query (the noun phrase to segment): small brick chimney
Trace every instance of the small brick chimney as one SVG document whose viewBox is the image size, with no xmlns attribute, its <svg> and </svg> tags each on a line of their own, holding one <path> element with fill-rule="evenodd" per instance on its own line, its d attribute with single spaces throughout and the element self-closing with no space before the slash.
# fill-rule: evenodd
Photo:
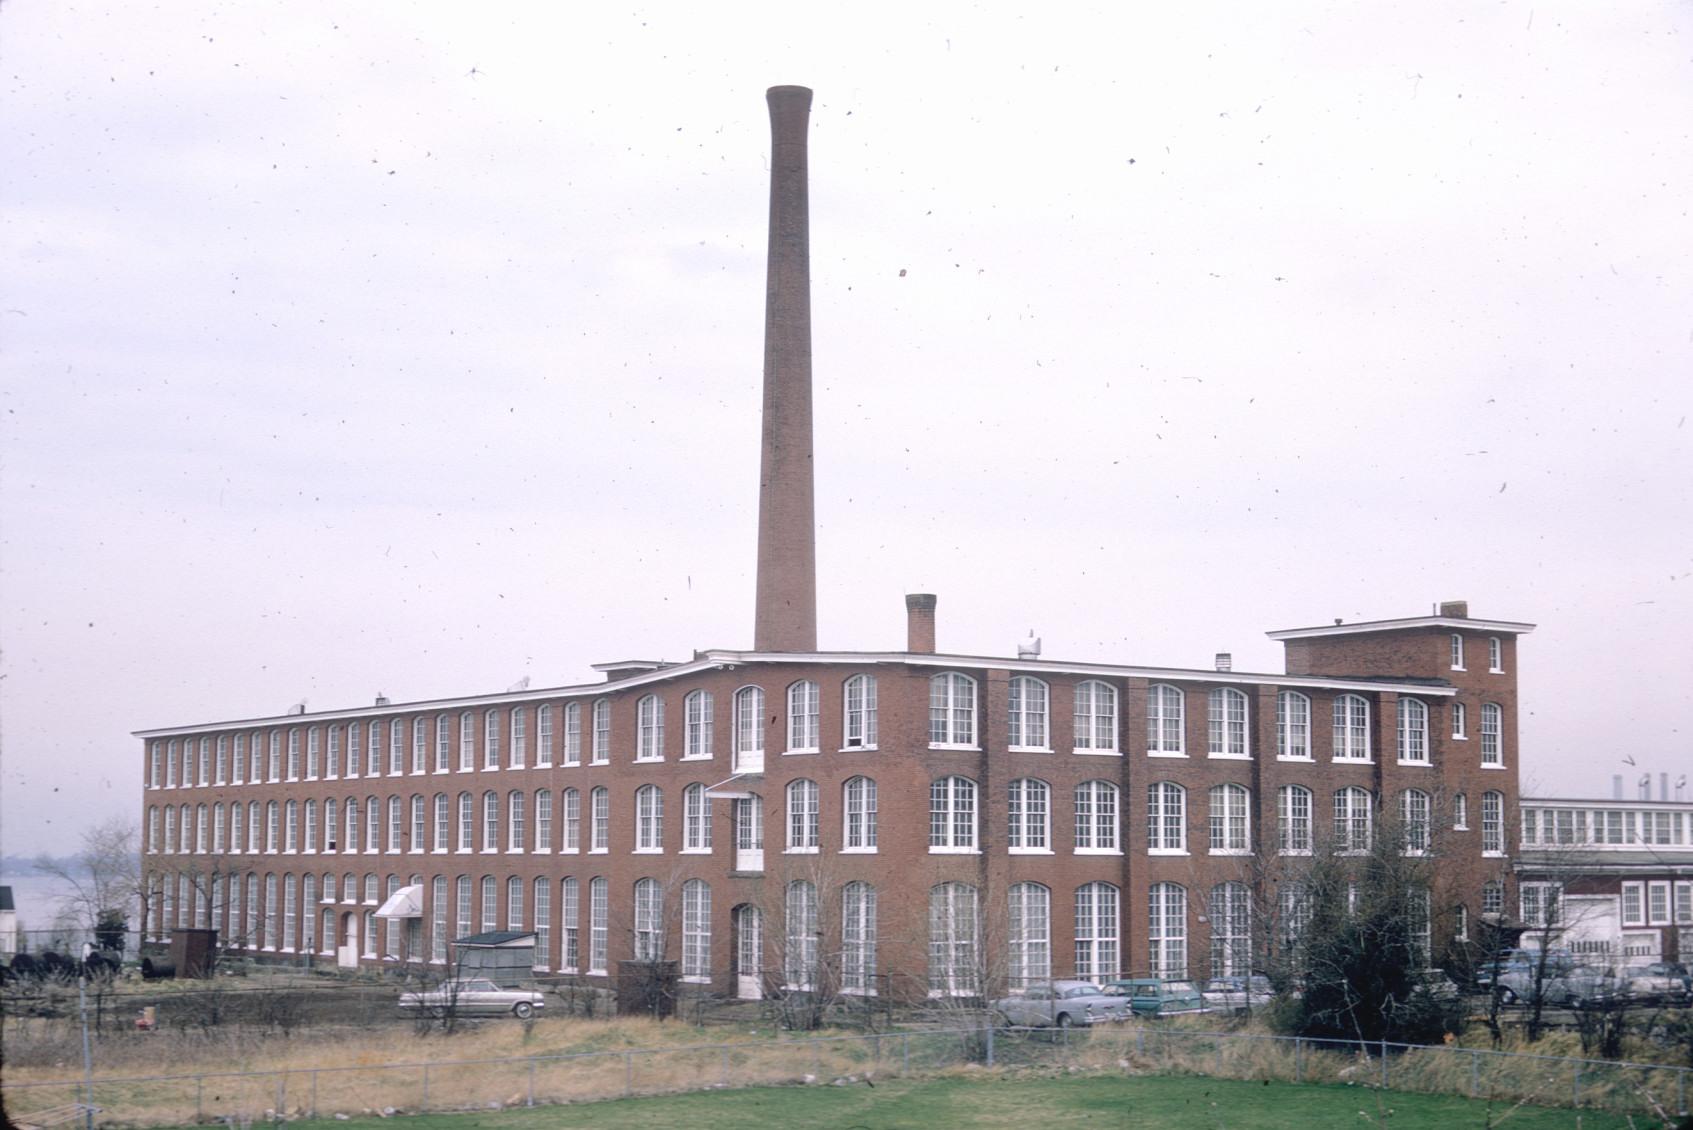
<svg viewBox="0 0 1693 1130">
<path fill-rule="evenodd" d="M 1439 603 L 1439 616 L 1447 618 L 1468 618 L 1468 608 L 1467 601 L 1448 601 Z"/>
<path fill-rule="evenodd" d="M 933 594 L 908 594 L 905 598 L 907 611 L 908 633 L 907 651 L 911 653 L 932 654 L 936 652 L 936 637 L 935 612 L 938 598 Z"/>
</svg>

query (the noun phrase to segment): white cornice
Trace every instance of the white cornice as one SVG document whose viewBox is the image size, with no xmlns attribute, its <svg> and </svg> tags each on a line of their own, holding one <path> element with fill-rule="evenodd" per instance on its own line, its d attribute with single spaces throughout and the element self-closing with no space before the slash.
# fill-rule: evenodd
<svg viewBox="0 0 1693 1130">
<path fill-rule="evenodd" d="M 1439 616 L 1422 617 L 1339 624 L 1266 632 L 1267 637 L 1273 640 L 1284 640 L 1429 628 L 1433 627 L 1515 635 L 1528 634 L 1537 626 L 1529 623 L 1485 620 Z"/>
</svg>

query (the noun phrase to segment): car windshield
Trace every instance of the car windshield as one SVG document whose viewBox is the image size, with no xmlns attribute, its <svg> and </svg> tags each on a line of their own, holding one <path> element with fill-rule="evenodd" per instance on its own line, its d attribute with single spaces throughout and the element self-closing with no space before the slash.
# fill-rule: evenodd
<svg viewBox="0 0 1693 1130">
<path fill-rule="evenodd" d="M 1066 990 L 1062 995 L 1067 999 L 1082 997 L 1096 994 L 1096 990 L 1090 986 L 1076 986 Z"/>
</svg>

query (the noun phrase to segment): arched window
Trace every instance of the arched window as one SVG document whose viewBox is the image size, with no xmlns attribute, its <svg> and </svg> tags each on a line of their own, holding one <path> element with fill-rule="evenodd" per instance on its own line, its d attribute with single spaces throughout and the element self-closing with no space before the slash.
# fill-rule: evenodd
<svg viewBox="0 0 1693 1130">
<path fill-rule="evenodd" d="M 451 719 L 447 714 L 441 714 L 435 718 L 435 757 L 434 766 L 435 772 L 444 773 L 451 770 Z M 349 765 L 353 764 L 356 759 L 350 750 L 349 755 Z"/>
<path fill-rule="evenodd" d="M 712 753 L 713 697 L 709 691 L 697 690 L 686 696 L 684 701 L 685 717 L 685 740 L 684 757 L 692 759 L 710 758 Z"/>
<path fill-rule="evenodd" d="M 1371 843 L 1372 807 L 1370 794 L 1362 788 L 1348 787 L 1334 792 L 1334 832 L 1335 850 L 1342 852 L 1363 852 L 1369 850 Z"/>
<path fill-rule="evenodd" d="M 339 804 L 336 798 L 326 798 L 323 803 L 323 823 L 325 846 L 325 850 L 329 852 L 337 851 L 341 833 Z"/>
<path fill-rule="evenodd" d="M 684 791 L 684 822 L 682 851 L 708 853 L 712 850 L 712 829 L 711 810 L 705 785 L 695 783 L 686 787 Z"/>
<path fill-rule="evenodd" d="M 496 879 L 492 875 L 482 877 L 480 885 L 480 931 L 489 932 L 497 928 L 498 918 L 498 895 Z"/>
<path fill-rule="evenodd" d="M 1302 693 L 1284 690 L 1277 694 L 1277 758 L 1289 760 L 1309 760 L 1311 756 L 1310 735 L 1310 699 Z"/>
<path fill-rule="evenodd" d="M 474 713 L 467 711 L 460 714 L 459 759 L 459 767 L 460 772 L 473 770 L 475 766 L 476 726 Z M 377 740 L 373 735 L 373 749 Z"/>
<path fill-rule="evenodd" d="M 875 676 L 861 673 L 850 678 L 844 683 L 844 722 L 843 747 L 849 749 L 874 749 L 877 745 L 877 688 Z"/>
<path fill-rule="evenodd" d="M 1417 789 L 1408 789 L 1401 793 L 1401 817 L 1404 851 L 1411 855 L 1421 855 L 1427 852 L 1430 842 L 1430 823 L 1431 799 L 1428 793 Z"/>
<path fill-rule="evenodd" d="M 158 806 L 149 806 L 147 810 L 147 820 L 146 849 L 148 853 L 153 854 L 159 853 L 161 844 L 160 831 L 160 812 Z"/>
<path fill-rule="evenodd" d="M 553 766 L 556 749 L 555 726 L 555 707 L 551 704 L 543 704 L 537 710 L 537 723 L 536 764 L 539 769 Z M 550 883 L 548 889 L 550 894 Z"/>
<path fill-rule="evenodd" d="M 663 851 L 663 792 L 657 785 L 646 785 L 636 789 L 636 834 L 635 851 L 655 853 Z"/>
<path fill-rule="evenodd" d="M 1208 756 L 1223 758 L 1246 758 L 1250 756 L 1247 701 L 1245 694 L 1235 687 L 1212 688 L 1208 696 Z"/>
<path fill-rule="evenodd" d="M 215 754 L 214 783 L 220 786 L 225 784 L 227 780 L 228 750 L 228 735 L 218 735 L 216 739 Z M 336 727 L 332 731 L 338 736 L 340 728 Z"/>
<path fill-rule="evenodd" d="M 560 888 L 561 916 L 561 945 L 560 950 L 561 972 L 575 972 L 580 968 L 581 954 L 580 909 L 579 902 L 580 896 L 578 880 L 572 877 L 561 879 Z"/>
<path fill-rule="evenodd" d="M 276 853 L 278 849 L 278 830 L 279 824 L 278 815 L 279 811 L 278 802 L 269 800 L 266 805 L 266 827 L 265 852 L 272 854 Z M 169 838 L 167 822 L 167 839 Z M 167 809 L 167 817 L 170 810 Z"/>
<path fill-rule="evenodd" d="M 764 693 L 760 687 L 746 686 L 737 691 L 734 700 L 734 768 L 736 772 L 762 772 L 764 753 Z"/>
<path fill-rule="evenodd" d="M 284 804 L 284 850 L 288 853 L 293 853 L 299 851 L 299 808 L 297 800 L 289 799 Z"/>
<path fill-rule="evenodd" d="M 580 850 L 581 812 L 580 792 L 575 788 L 567 788 L 562 795 L 563 817 L 563 852 L 574 853 Z"/>
<path fill-rule="evenodd" d="M 787 885 L 785 898 L 784 971 L 785 988 L 792 990 L 810 990 L 816 986 L 818 966 L 818 943 L 819 939 L 817 891 L 814 884 L 805 880 L 795 880 Z"/>
<path fill-rule="evenodd" d="M 874 852 L 877 847 L 877 789 L 875 780 L 864 776 L 855 776 L 848 779 L 843 786 L 843 850 L 850 852 Z"/>
<path fill-rule="evenodd" d="M 877 948 L 877 894 L 874 887 L 864 882 L 848 882 L 842 889 L 842 944 L 840 982 L 843 993 L 874 994 L 876 990 Z"/>
<path fill-rule="evenodd" d="M 578 766 L 581 762 L 582 742 L 581 704 L 573 702 L 565 706 L 565 741 L 564 764 L 568 767 Z"/>
<path fill-rule="evenodd" d="M 971 779 L 960 776 L 949 776 L 937 779 L 931 785 L 930 832 L 930 853 L 976 851 L 976 784 Z"/>
<path fill-rule="evenodd" d="M 410 818 L 410 827 L 409 850 L 413 852 L 422 852 L 426 850 L 427 830 L 427 815 L 425 798 L 420 794 L 413 794 L 409 800 Z"/>
<path fill-rule="evenodd" d="M 1281 854 L 1296 855 L 1310 854 L 1313 846 L 1312 793 L 1307 787 L 1296 785 L 1285 785 L 1278 788 L 1278 847 Z"/>
<path fill-rule="evenodd" d="M 1180 854 L 1186 852 L 1185 790 L 1177 783 L 1165 781 L 1151 784 L 1148 789 L 1148 851 L 1153 854 Z"/>
<path fill-rule="evenodd" d="M 535 826 L 533 851 L 537 853 L 546 853 L 551 851 L 553 846 L 553 796 L 550 790 L 542 789 L 534 793 L 535 817 Z"/>
<path fill-rule="evenodd" d="M 1481 828 L 1483 853 L 1491 855 L 1503 855 L 1505 851 L 1504 810 L 1504 798 L 1501 792 L 1490 790 L 1483 792 L 1481 799 Z"/>
<path fill-rule="evenodd" d="M 484 713 L 484 744 L 483 767 L 490 770 L 499 768 L 502 725 L 499 710 L 491 709 Z"/>
<path fill-rule="evenodd" d="M 357 779 L 361 774 L 364 744 L 362 740 L 364 729 L 359 722 L 351 722 L 346 728 L 347 753 L 346 757 L 345 776 L 349 779 Z M 252 782 L 257 783 L 259 779 L 260 743 L 260 735 L 254 734 L 252 741 Z"/>
<path fill-rule="evenodd" d="M 799 779 L 790 782 L 786 788 L 787 824 L 787 851 L 792 852 L 817 852 L 820 844 L 819 788 L 815 781 Z"/>
<path fill-rule="evenodd" d="M 1467 797 L 1465 793 L 1460 792 L 1453 795 L 1452 801 L 1453 827 L 1457 830 L 1468 830 L 1468 818 Z"/>
<path fill-rule="evenodd" d="M 982 982 L 979 947 L 980 922 L 978 892 L 976 887 L 965 883 L 947 882 L 931 888 L 929 914 L 929 991 L 931 996 L 971 996 L 980 992 Z"/>
<path fill-rule="evenodd" d="M 1467 708 L 1463 702 L 1452 701 L 1449 710 L 1451 721 L 1451 735 L 1454 740 L 1467 740 Z"/>
<path fill-rule="evenodd" d="M 510 747 L 508 755 L 508 768 L 522 768 L 526 765 L 527 725 L 527 710 L 522 706 L 513 706 L 509 712 L 509 727 Z M 419 720 L 418 736 L 419 740 L 417 771 L 421 771 L 422 741 L 421 720 Z"/>
<path fill-rule="evenodd" d="M 1503 653 L 1502 642 L 1499 637 L 1490 637 L 1488 642 L 1489 650 L 1489 673 L 1503 673 Z"/>
<path fill-rule="evenodd" d="M 1109 883 L 1094 882 L 1078 887 L 1075 898 L 1075 973 L 1079 979 L 1100 981 L 1116 977 L 1120 971 L 1119 890 Z"/>
<path fill-rule="evenodd" d="M 507 848 L 508 852 L 523 852 L 526 846 L 526 792 L 515 790 L 509 793 L 507 805 L 508 813 L 508 827 Z"/>
<path fill-rule="evenodd" d="M 525 884 L 524 880 L 516 876 L 510 876 L 507 881 L 507 930 L 520 932 L 525 929 L 523 908 Z"/>
<path fill-rule="evenodd" d="M 212 806 L 212 829 L 210 850 L 214 853 L 222 854 L 225 848 L 225 808 L 222 802 L 218 802 Z"/>
<path fill-rule="evenodd" d="M 1414 698 L 1401 698 L 1398 703 L 1398 758 L 1403 763 L 1427 764 L 1429 760 L 1428 725 L 1428 709 L 1422 701 Z"/>
<path fill-rule="evenodd" d="M 429 742 L 428 737 L 428 720 L 422 716 L 416 716 L 412 722 L 412 749 L 411 772 L 415 774 L 422 774 L 428 771 Z"/>
<path fill-rule="evenodd" d="M 1249 854 L 1251 850 L 1250 829 L 1250 796 L 1248 790 L 1239 784 L 1226 783 L 1211 787 L 1209 791 L 1209 849 L 1211 854 L 1238 855 Z"/>
<path fill-rule="evenodd" d="M 1009 892 L 1007 983 L 1010 989 L 1019 989 L 1051 978 L 1050 915 L 1050 889 L 1038 883 L 1024 882 L 1011 885 Z"/>
<path fill-rule="evenodd" d="M 634 958 L 638 961 L 658 961 L 663 959 L 665 949 L 662 889 L 656 880 L 645 878 L 637 881 L 634 887 Z"/>
<path fill-rule="evenodd" d="M 682 887 L 683 908 L 681 973 L 685 980 L 702 983 L 710 981 L 711 893 L 709 885 L 702 880 L 694 879 L 685 882 Z"/>
<path fill-rule="evenodd" d="M 244 805 L 239 801 L 230 803 L 229 850 L 231 854 L 243 854 L 244 849 L 251 851 L 244 842 L 244 833 L 246 826 L 244 819 Z"/>
<path fill-rule="evenodd" d="M 1117 752 L 1117 691 L 1111 684 L 1096 680 L 1088 680 L 1077 684 L 1074 694 L 1074 723 L 1073 746 L 1076 751 L 1103 752 Z"/>
<path fill-rule="evenodd" d="M 300 745 L 300 729 L 293 728 L 288 731 L 287 738 L 287 779 L 292 782 L 300 779 L 300 761 L 301 750 Z M 185 785 L 187 775 L 185 770 Z"/>
<path fill-rule="evenodd" d="M 449 850 L 451 837 L 451 811 L 449 797 L 444 793 L 436 793 L 433 799 L 433 810 L 434 816 L 432 850 L 437 853 L 444 853 Z"/>
<path fill-rule="evenodd" d="M 1049 687 L 1044 681 L 1030 676 L 1014 676 L 1009 680 L 1008 697 L 1009 710 L 1008 723 L 1008 745 L 1014 749 L 1043 750 L 1049 749 Z"/>
<path fill-rule="evenodd" d="M 930 746 L 974 748 L 976 744 L 976 683 L 970 678 L 958 672 L 945 672 L 932 677 L 930 681 Z"/>
<path fill-rule="evenodd" d="M 366 801 L 366 834 L 367 840 L 365 849 L 368 854 L 381 851 L 381 836 L 382 830 L 380 800 L 375 796 L 367 796 Z"/>
<path fill-rule="evenodd" d="M 1154 684 L 1148 688 L 1147 713 L 1147 746 L 1149 755 L 1184 756 L 1184 701 L 1182 692 L 1176 687 L 1166 684 Z"/>
<path fill-rule="evenodd" d="M 1450 662 L 1450 670 L 1461 671 L 1465 670 L 1464 655 L 1464 641 L 1462 635 L 1458 633 L 1451 633 L 1449 642 Z"/>
<path fill-rule="evenodd" d="M 174 806 L 166 806 L 164 810 L 164 826 L 163 849 L 164 853 L 169 854 L 176 852 L 177 843 L 176 838 L 177 811 Z M 273 816 L 276 802 L 270 802 Z M 274 842 L 268 850 L 274 851 Z"/>
<path fill-rule="evenodd" d="M 593 703 L 591 764 L 608 764 L 611 740 L 611 702 L 607 699 L 599 699 Z"/>
<path fill-rule="evenodd" d="M 1346 694 L 1335 697 L 1333 704 L 1333 759 L 1365 761 L 1370 760 L 1369 727 L 1369 703 L 1359 695 Z"/>
<path fill-rule="evenodd" d="M 609 791 L 604 787 L 595 787 L 590 794 L 590 852 L 602 853 L 608 851 L 609 843 Z"/>
<path fill-rule="evenodd" d="M 1481 764 L 1485 766 L 1503 766 L 1501 738 L 1502 726 L 1502 708 L 1496 703 L 1485 703 L 1481 706 L 1480 719 Z"/>
<path fill-rule="evenodd" d="M 1050 836 L 1050 787 L 1043 781 L 1031 778 L 1018 778 L 1009 783 L 1007 849 L 1014 853 L 1049 853 L 1051 849 Z"/>
<path fill-rule="evenodd" d="M 1187 892 L 1180 884 L 1164 882 L 1151 885 L 1149 892 L 1149 914 L 1148 923 L 1149 963 L 1152 976 L 1161 979 L 1185 979 L 1188 975 L 1187 926 Z"/>
<path fill-rule="evenodd" d="M 1114 783 L 1103 780 L 1092 780 L 1078 784 L 1074 792 L 1075 814 L 1075 852 L 1080 853 L 1116 853 L 1120 851 L 1119 834 L 1119 789 Z"/>
<path fill-rule="evenodd" d="M 787 693 L 788 729 L 788 752 L 798 753 L 817 752 L 820 748 L 820 699 L 818 683 L 808 680 L 802 680 L 789 686 Z"/>
<path fill-rule="evenodd" d="M 656 695 L 648 694 L 637 702 L 637 744 L 636 761 L 663 761 L 664 717 L 663 701 Z"/>
<path fill-rule="evenodd" d="M 1213 886 L 1209 895 L 1210 955 L 1211 977 L 1247 976 L 1252 970 L 1251 907 L 1248 888 L 1242 882 L 1226 881 Z"/>
<path fill-rule="evenodd" d="M 470 792 L 460 792 L 458 796 L 457 810 L 458 814 L 457 850 L 463 854 L 474 850 L 474 798 Z"/>
<path fill-rule="evenodd" d="M 499 832 L 500 818 L 500 798 L 496 792 L 490 790 L 483 793 L 483 834 L 482 851 L 487 852 L 495 852 L 499 850 L 500 842 Z"/>
</svg>

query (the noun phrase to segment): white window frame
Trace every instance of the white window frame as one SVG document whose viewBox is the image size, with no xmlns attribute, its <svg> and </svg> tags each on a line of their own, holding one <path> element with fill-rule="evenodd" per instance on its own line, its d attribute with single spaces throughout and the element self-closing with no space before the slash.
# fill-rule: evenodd
<svg viewBox="0 0 1693 1130">
<path fill-rule="evenodd" d="M 1050 686 L 1044 681 L 1029 675 L 1016 675 L 1009 680 L 1007 691 L 1008 714 L 1007 725 L 1008 746 L 1010 750 L 1022 752 L 1051 752 L 1050 730 Z"/>
<path fill-rule="evenodd" d="M 1452 633 L 1450 637 L 1449 656 L 1450 670 L 1457 671 L 1466 671 L 1464 660 L 1464 639 L 1460 633 Z"/>
<path fill-rule="evenodd" d="M 1209 758 L 1243 760 L 1251 758 L 1249 702 L 1245 693 L 1234 687 L 1219 687 L 1209 690 L 1207 697 L 1208 744 L 1207 753 Z"/>
<path fill-rule="evenodd" d="M 1290 784 L 1278 787 L 1278 851 L 1280 855 L 1303 856 L 1312 854 L 1314 837 L 1314 796 L 1312 790 L 1302 785 Z"/>
<path fill-rule="evenodd" d="M 709 794 L 703 784 L 695 783 L 687 786 L 683 792 L 683 838 L 681 850 L 684 854 L 709 854 L 712 850 L 712 817 Z"/>
<path fill-rule="evenodd" d="M 1167 683 L 1156 683 L 1147 688 L 1147 755 L 1154 757 L 1185 757 L 1185 693 L 1179 688 Z"/>
<path fill-rule="evenodd" d="M 1164 979 L 1186 979 L 1188 975 L 1188 961 L 1187 890 L 1182 885 L 1169 882 L 1151 884 L 1148 890 L 1149 913 L 1147 930 L 1150 972 L 1153 977 Z"/>
<path fill-rule="evenodd" d="M 877 849 L 877 787 L 874 779 L 863 775 L 855 775 L 842 784 L 843 816 L 843 853 L 875 853 Z"/>
<path fill-rule="evenodd" d="M 1186 803 L 1186 789 L 1174 781 L 1158 781 L 1148 785 L 1147 851 L 1149 855 L 1187 855 Z"/>
<path fill-rule="evenodd" d="M 664 814 L 663 791 L 658 785 L 648 784 L 635 789 L 635 836 L 634 853 L 639 854 L 657 854 L 663 852 L 663 828 Z"/>
<path fill-rule="evenodd" d="M 1241 856 L 1250 855 L 1252 842 L 1250 821 L 1251 795 L 1249 788 L 1234 782 L 1224 782 L 1210 787 L 1208 794 L 1208 850 L 1211 855 Z"/>
<path fill-rule="evenodd" d="M 549 703 L 538 706 L 536 714 L 537 747 L 536 752 L 536 768 L 550 768 L 554 765 L 556 733 L 555 727 L 556 711 L 554 704 Z"/>
<path fill-rule="evenodd" d="M 1051 890 L 1039 882 L 1026 881 L 1013 884 L 1008 888 L 1007 987 L 1014 992 L 1051 979 Z"/>
<path fill-rule="evenodd" d="M 843 685 L 843 735 L 842 750 L 876 750 L 878 741 L 877 684 L 875 675 L 861 673 L 848 678 Z"/>
<path fill-rule="evenodd" d="M 611 701 L 602 697 L 594 702 L 592 708 L 592 739 L 590 764 L 596 765 L 610 764 L 611 728 Z"/>
<path fill-rule="evenodd" d="M 929 749 L 977 750 L 977 728 L 978 690 L 976 680 L 962 673 L 949 671 L 936 674 L 930 678 L 930 702 Z"/>
<path fill-rule="evenodd" d="M 636 705 L 637 723 L 636 762 L 661 763 L 664 759 L 664 700 L 655 693 L 640 697 Z"/>
<path fill-rule="evenodd" d="M 1428 853 L 1431 843 L 1432 799 L 1427 792 L 1414 788 L 1403 790 L 1400 795 L 1400 817 L 1402 828 L 1404 854 L 1412 856 L 1422 856 Z"/>
<path fill-rule="evenodd" d="M 1076 685 L 1073 694 L 1073 733 L 1072 750 L 1074 754 L 1091 755 L 1122 756 L 1118 736 L 1118 694 L 1116 686 L 1099 680 L 1084 680 Z"/>
<path fill-rule="evenodd" d="M 973 779 L 960 775 L 949 775 L 936 778 L 931 782 L 929 854 L 978 854 L 977 827 L 979 786 Z"/>
<path fill-rule="evenodd" d="M 1502 735 L 1503 727 L 1503 709 L 1498 703 L 1482 703 L 1480 714 L 1480 763 L 1483 768 L 1496 769 L 1504 768 Z"/>
<path fill-rule="evenodd" d="M 785 788 L 786 828 L 785 854 L 816 854 L 820 849 L 820 787 L 816 781 L 802 778 L 789 781 Z"/>
<path fill-rule="evenodd" d="M 1499 636 L 1489 637 L 1489 673 L 1496 674 L 1504 674 L 1503 659 L 1503 645 Z"/>
<path fill-rule="evenodd" d="M 1481 795 L 1481 826 L 1483 855 L 1487 857 L 1502 858 L 1506 855 L 1506 838 L 1504 804 L 1504 794 L 1496 790 L 1486 790 Z"/>
<path fill-rule="evenodd" d="M 1120 823 L 1122 814 L 1121 789 L 1112 781 L 1093 779 L 1078 783 L 1073 792 L 1074 816 L 1074 852 L 1078 855 L 1121 855 Z"/>
<path fill-rule="evenodd" d="M 1338 854 L 1362 854 L 1369 851 L 1373 841 L 1374 807 L 1372 793 L 1358 786 L 1346 786 L 1333 793 L 1333 831 L 1335 848 Z"/>
<path fill-rule="evenodd" d="M 565 719 L 565 742 L 563 763 L 565 767 L 576 767 L 581 764 L 582 742 L 582 718 L 581 703 L 571 702 L 566 705 L 564 713 Z"/>
<path fill-rule="evenodd" d="M 1370 733 L 1370 702 L 1362 696 L 1348 693 L 1336 696 L 1333 703 L 1332 760 L 1339 762 L 1368 763 L 1372 761 Z"/>
<path fill-rule="evenodd" d="M 1311 724 L 1312 709 L 1310 697 L 1297 691 L 1283 690 L 1277 693 L 1276 705 L 1277 759 L 1285 761 L 1312 761 Z"/>
<path fill-rule="evenodd" d="M 684 698 L 685 730 L 684 760 L 705 760 L 712 758 L 712 735 L 714 706 L 712 693 L 705 690 L 695 690 Z"/>
<path fill-rule="evenodd" d="M 1431 765 L 1429 711 L 1426 703 L 1419 699 L 1405 696 L 1397 701 L 1397 756 L 1399 765 Z"/>
<path fill-rule="evenodd" d="M 590 820 L 590 854 L 603 854 L 609 852 L 609 823 L 610 801 L 609 790 L 603 786 L 597 786 L 589 794 Z"/>
<path fill-rule="evenodd" d="M 1047 782 L 1031 777 L 1021 777 L 1011 781 L 1008 786 L 1008 820 L 1007 849 L 1012 854 L 1052 854 L 1051 833 L 1051 788 Z"/>
<path fill-rule="evenodd" d="M 1097 881 L 1081 885 L 1075 893 L 1074 939 L 1075 975 L 1079 980 L 1104 981 L 1117 977 L 1121 970 L 1120 889 L 1108 882 Z"/>
<path fill-rule="evenodd" d="M 787 743 L 786 754 L 812 754 L 820 751 L 820 686 L 813 680 L 799 680 L 787 687 Z"/>
</svg>

